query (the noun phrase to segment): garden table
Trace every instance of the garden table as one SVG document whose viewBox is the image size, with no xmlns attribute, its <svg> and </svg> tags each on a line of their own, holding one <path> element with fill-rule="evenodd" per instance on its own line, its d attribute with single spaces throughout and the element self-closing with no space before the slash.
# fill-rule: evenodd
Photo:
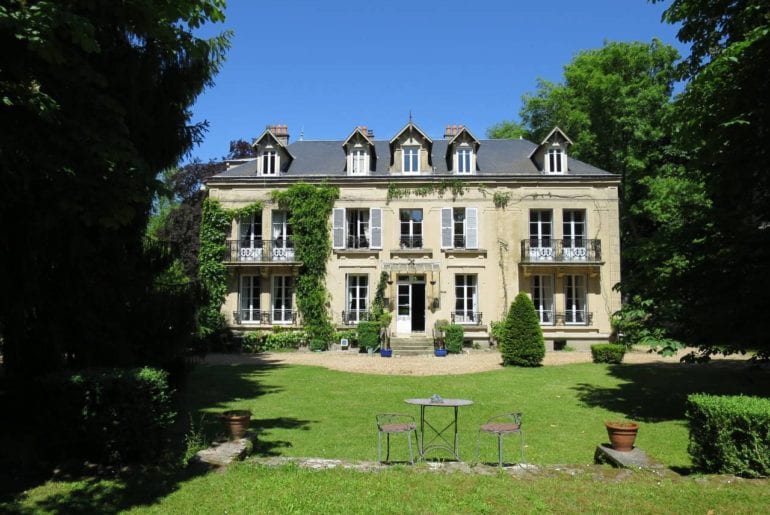
<svg viewBox="0 0 770 515">
<path fill-rule="evenodd" d="M 458 448 L 458 411 L 459 407 L 472 405 L 474 401 L 463 399 L 443 399 L 435 395 L 430 398 L 424 398 L 406 399 L 405 402 L 409 404 L 420 406 L 420 430 L 419 453 L 422 459 L 425 459 L 426 453 L 432 450 L 439 449 L 445 450 L 451 453 L 458 461 L 462 461 L 459 455 Z M 453 408 L 453 420 L 441 428 L 435 426 L 428 420 L 426 420 L 425 412 L 427 407 L 442 408 Z M 431 436 L 426 445 L 425 431 L 426 426 L 431 430 Z M 448 439 L 452 437 L 451 441 Z"/>
</svg>

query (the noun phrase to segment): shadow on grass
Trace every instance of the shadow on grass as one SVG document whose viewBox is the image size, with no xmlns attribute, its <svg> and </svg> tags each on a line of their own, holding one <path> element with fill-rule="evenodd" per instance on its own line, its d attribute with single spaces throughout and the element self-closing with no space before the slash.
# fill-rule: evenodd
<svg viewBox="0 0 770 515">
<path fill-rule="evenodd" d="M 574 387 L 578 393 L 578 397 L 586 406 L 603 408 L 620 413 L 631 419 L 644 422 L 654 422 L 685 419 L 685 402 L 690 393 L 704 393 L 722 395 L 743 395 L 770 396 L 770 371 L 756 367 L 739 360 L 719 360 L 704 364 L 660 363 L 610 365 L 608 369 L 611 375 L 623 381 L 619 386 L 610 387 L 581 383 Z"/>
<path fill-rule="evenodd" d="M 273 440 L 269 441 L 263 438 L 269 434 L 271 429 L 290 429 L 309 430 L 309 425 L 312 421 L 299 420 L 292 418 L 281 417 L 270 419 L 252 419 L 250 427 L 257 430 L 258 436 L 253 448 L 253 454 L 264 456 L 278 456 L 282 454 L 277 449 L 287 448 L 292 446 L 291 442 L 280 440 Z"/>
</svg>

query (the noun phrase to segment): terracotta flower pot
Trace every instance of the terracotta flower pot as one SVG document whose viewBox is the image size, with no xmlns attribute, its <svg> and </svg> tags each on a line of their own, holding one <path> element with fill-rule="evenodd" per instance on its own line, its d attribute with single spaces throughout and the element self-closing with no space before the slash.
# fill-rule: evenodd
<svg viewBox="0 0 770 515">
<path fill-rule="evenodd" d="M 222 413 L 221 418 L 227 432 L 231 439 L 238 439 L 244 436 L 249 427 L 250 423 L 251 412 L 247 410 L 230 410 Z"/>
<path fill-rule="evenodd" d="M 623 452 L 628 452 L 633 450 L 634 444 L 638 432 L 639 424 L 632 422 L 624 422 L 612 421 L 610 422 L 605 422 L 612 449 Z"/>
</svg>

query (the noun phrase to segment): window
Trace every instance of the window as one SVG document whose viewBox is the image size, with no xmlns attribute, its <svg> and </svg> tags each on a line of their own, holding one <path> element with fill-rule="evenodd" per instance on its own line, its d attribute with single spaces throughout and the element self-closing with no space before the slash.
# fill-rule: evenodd
<svg viewBox="0 0 770 515">
<path fill-rule="evenodd" d="M 422 229 L 423 209 L 402 209 L 399 211 L 400 223 L 400 248 L 422 248 L 423 244 Z"/>
<path fill-rule="evenodd" d="M 587 255 L 586 243 L 586 214 L 584 210 L 564 210 L 563 215 L 563 246 L 564 258 L 568 260 L 585 260 Z"/>
<path fill-rule="evenodd" d="M 532 292 L 533 302 L 541 324 L 544 325 L 552 325 L 554 322 L 553 297 L 553 276 L 549 275 L 534 275 L 532 278 Z"/>
<path fill-rule="evenodd" d="M 272 258 L 275 260 L 292 260 L 294 257 L 294 249 L 291 224 L 289 222 L 289 215 L 287 211 L 281 210 L 274 210 L 272 213 L 272 226 L 271 230 Z"/>
<path fill-rule="evenodd" d="M 530 258 L 536 260 L 549 260 L 553 259 L 552 236 L 552 210 L 530 210 L 530 217 L 529 226 L 530 224 L 529 237 Z"/>
<path fill-rule="evenodd" d="M 241 283 L 240 310 L 240 319 L 242 323 L 259 323 L 261 319 L 260 304 L 260 276 L 241 276 Z"/>
<path fill-rule="evenodd" d="M 471 148 L 458 148 L 455 154 L 455 169 L 458 174 L 472 174 L 474 170 L 473 169 L 473 152 Z"/>
<path fill-rule="evenodd" d="M 239 255 L 241 260 L 259 260 L 262 256 L 262 217 L 261 212 L 242 218 L 239 224 Z"/>
<path fill-rule="evenodd" d="M 293 322 L 292 298 L 293 286 L 292 276 L 274 276 L 272 286 L 272 322 L 275 324 L 289 324 Z"/>
<path fill-rule="evenodd" d="M 344 314 L 343 319 L 346 324 L 354 324 L 367 319 L 368 311 L 368 275 L 361 275 L 347 274 L 347 295 L 346 310 Z"/>
<path fill-rule="evenodd" d="M 403 164 L 402 169 L 403 173 L 420 173 L 420 146 L 402 146 L 403 160 Z"/>
<path fill-rule="evenodd" d="M 546 173 L 564 173 L 566 170 L 566 161 L 564 151 L 560 148 L 550 148 L 547 152 L 545 169 Z"/>
<path fill-rule="evenodd" d="M 369 209 L 347 209 L 347 248 L 369 248 L 370 237 L 369 226 L 369 222 L 370 214 Z"/>
<path fill-rule="evenodd" d="M 367 175 L 369 171 L 368 158 L 368 154 L 363 148 L 354 148 L 351 153 L 350 175 Z"/>
<path fill-rule="evenodd" d="M 261 158 L 261 171 L 262 175 L 275 175 L 279 168 L 279 157 L 277 153 L 274 149 L 267 149 L 262 153 Z"/>
<path fill-rule="evenodd" d="M 586 277 L 582 275 L 565 275 L 565 323 L 570 324 L 586 324 L 588 319 L 586 309 Z"/>
<path fill-rule="evenodd" d="M 478 212 L 477 208 L 442 208 L 441 213 L 441 246 L 445 249 L 453 248 L 462 249 L 478 249 Z"/>
<path fill-rule="evenodd" d="M 481 315 L 478 311 L 477 288 L 477 275 L 469 275 L 457 274 L 455 277 L 455 299 L 454 322 L 462 324 L 474 323 L 478 323 Z"/>
</svg>

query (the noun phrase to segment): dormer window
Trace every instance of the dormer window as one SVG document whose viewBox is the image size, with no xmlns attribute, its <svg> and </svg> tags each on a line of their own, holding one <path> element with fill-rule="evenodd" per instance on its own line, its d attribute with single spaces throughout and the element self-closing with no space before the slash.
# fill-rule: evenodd
<svg viewBox="0 0 770 515">
<path fill-rule="evenodd" d="M 402 146 L 403 158 L 403 164 L 402 169 L 403 173 L 420 173 L 420 146 Z"/>
<path fill-rule="evenodd" d="M 547 173 L 560 174 L 566 172 L 566 155 L 561 147 L 553 147 L 547 150 L 545 165 L 545 172 Z"/>
<path fill-rule="evenodd" d="M 269 148 L 264 150 L 261 156 L 260 162 L 261 170 L 261 175 L 276 175 L 279 169 L 280 157 L 274 148 Z"/>
<path fill-rule="evenodd" d="M 469 147 L 459 147 L 455 154 L 455 171 L 459 174 L 472 174 L 474 170 L 473 162 L 474 162 L 473 150 Z"/>
<path fill-rule="evenodd" d="M 351 152 L 350 157 L 351 161 L 349 170 L 351 175 L 367 175 L 369 171 L 369 156 L 365 149 L 361 148 L 354 148 Z"/>
</svg>

